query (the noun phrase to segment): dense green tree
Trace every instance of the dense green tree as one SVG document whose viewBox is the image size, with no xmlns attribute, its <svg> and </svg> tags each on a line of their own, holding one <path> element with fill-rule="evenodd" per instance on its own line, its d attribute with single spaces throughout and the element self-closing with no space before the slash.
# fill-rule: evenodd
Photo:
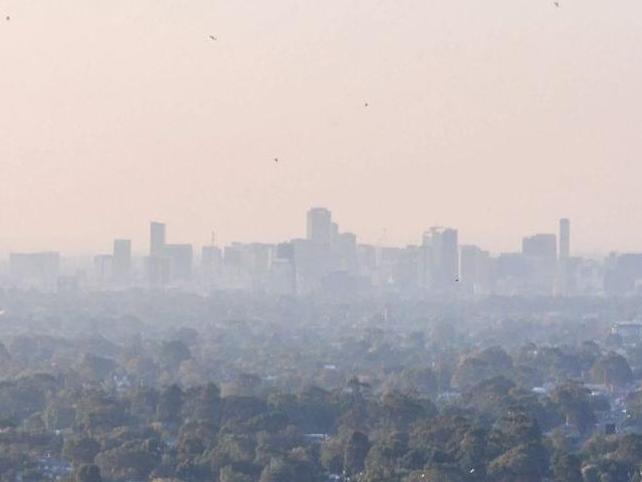
<svg viewBox="0 0 642 482">
<path fill-rule="evenodd" d="M 412 424 L 419 420 L 431 418 L 437 414 L 437 409 L 433 403 L 428 399 L 423 399 L 410 396 L 397 391 L 393 391 L 384 394 L 381 398 L 379 407 L 377 411 L 379 420 L 390 429 L 401 431 L 407 431 Z"/>
<path fill-rule="evenodd" d="M 116 362 L 110 359 L 90 354 L 84 354 L 82 357 L 74 367 L 78 374 L 85 379 L 96 382 L 105 380 L 110 373 L 118 366 Z"/>
<path fill-rule="evenodd" d="M 160 349 L 159 358 L 162 365 L 175 370 L 179 367 L 182 362 L 188 360 L 192 357 L 190 349 L 183 341 L 177 340 L 171 340 L 163 343 Z"/>
<path fill-rule="evenodd" d="M 219 482 L 253 482 L 254 479 L 249 475 L 239 472 L 235 471 L 231 466 L 227 466 L 220 470 L 219 477 Z"/>
<path fill-rule="evenodd" d="M 367 481 L 386 480 L 394 480 L 397 475 L 397 460 L 404 456 L 408 449 L 408 438 L 407 434 L 396 432 L 382 434 L 380 438 L 373 443 L 367 455 L 365 463 L 365 477 Z"/>
<path fill-rule="evenodd" d="M 359 473 L 363 471 L 365 467 L 365 460 L 369 450 L 370 444 L 367 436 L 360 432 L 354 431 L 349 437 L 345 445 L 343 467 L 346 473 L 351 476 Z"/>
<path fill-rule="evenodd" d="M 489 464 L 488 471 L 489 477 L 496 482 L 511 482 L 519 480 L 525 482 L 540 482 L 546 474 L 548 469 L 548 463 L 546 451 L 541 444 L 533 443 L 535 444 L 522 444 L 510 449 L 500 456 L 495 459 Z"/>
<path fill-rule="evenodd" d="M 500 347 L 492 347 L 476 353 L 463 357 L 456 369 L 451 382 L 456 388 L 463 389 L 469 388 L 484 380 L 499 376 L 505 376 L 510 377 L 513 372 L 513 362 L 509 355 Z"/>
<path fill-rule="evenodd" d="M 79 467 L 76 472 L 75 479 L 76 482 L 102 482 L 101 473 L 99 467 L 95 465 L 90 465 L 86 464 Z"/>
<path fill-rule="evenodd" d="M 343 441 L 338 437 L 333 437 L 324 442 L 321 448 L 320 461 L 325 470 L 333 474 L 341 473 L 343 469 L 343 462 L 345 457 Z"/>
<path fill-rule="evenodd" d="M 572 424 L 581 432 L 586 432 L 594 426 L 596 419 L 590 400 L 588 390 L 581 385 L 573 382 L 569 382 L 556 387 L 551 394 L 552 401 L 558 405 L 561 412 L 565 417 L 568 424 Z"/>
<path fill-rule="evenodd" d="M 442 467 L 435 466 L 413 472 L 404 478 L 402 482 L 466 482 L 466 477 L 458 469 L 451 467 Z"/>
<path fill-rule="evenodd" d="M 82 395 L 76 404 L 76 416 L 75 425 L 81 430 L 87 431 L 91 433 L 98 433 L 111 430 L 116 427 L 127 423 L 127 416 L 124 404 L 114 396 L 102 390 L 90 390 Z"/>
<path fill-rule="evenodd" d="M 244 420 L 248 420 L 253 417 L 263 414 L 267 411 L 267 405 L 265 401 L 255 397 L 243 397 L 232 396 L 226 397 L 222 400 L 221 424 L 237 423 Z"/>
<path fill-rule="evenodd" d="M 554 455 L 552 462 L 552 473 L 555 482 L 583 482 L 583 479 L 581 469 L 581 459 L 576 455 L 565 453 L 559 453 Z"/>
<path fill-rule="evenodd" d="M 157 407 L 157 416 L 160 421 L 171 423 L 177 423 L 180 419 L 183 402 L 183 393 L 179 386 L 173 384 L 161 390 Z"/>
<path fill-rule="evenodd" d="M 208 384 L 189 388 L 183 397 L 185 401 L 182 407 L 183 417 L 192 420 L 202 420 L 218 424 L 220 420 L 222 406 L 219 387 L 212 383 Z"/>
<path fill-rule="evenodd" d="M 151 439 L 149 440 L 135 440 L 125 443 L 119 447 L 100 452 L 96 457 L 96 464 L 101 468 L 101 472 L 107 477 L 114 479 L 144 479 L 148 477 L 154 469 L 161 461 L 161 450 L 157 441 Z"/>
<path fill-rule="evenodd" d="M 498 421 L 496 425 L 501 431 L 505 438 L 507 448 L 522 444 L 541 443 L 541 431 L 536 420 L 528 414 L 520 407 L 513 407 L 507 411 L 505 415 Z"/>
<path fill-rule="evenodd" d="M 95 457 L 100 450 L 100 444 L 93 438 L 86 436 L 72 436 L 65 439 L 63 452 L 66 458 L 70 460 L 74 465 L 93 464 Z"/>
<path fill-rule="evenodd" d="M 621 386 L 630 383 L 633 379 L 633 374 L 629 365 L 626 359 L 617 353 L 611 352 L 606 355 L 599 358 L 595 361 L 591 369 L 591 375 L 595 383 L 601 383 L 607 385 Z"/>
<path fill-rule="evenodd" d="M 280 458 L 278 459 L 272 459 L 268 465 L 266 465 L 260 476 L 260 482 L 298 482 L 295 478 L 295 474 L 292 465 L 285 460 Z"/>
</svg>

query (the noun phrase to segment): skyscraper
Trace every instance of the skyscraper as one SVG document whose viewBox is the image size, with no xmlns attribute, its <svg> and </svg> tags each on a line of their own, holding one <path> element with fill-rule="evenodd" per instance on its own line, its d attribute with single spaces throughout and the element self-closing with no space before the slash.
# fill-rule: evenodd
<svg viewBox="0 0 642 482">
<path fill-rule="evenodd" d="M 565 259 L 569 258 L 570 254 L 570 219 L 564 218 L 559 220 L 559 255 L 560 259 Z"/>
<path fill-rule="evenodd" d="M 532 294 L 545 295 L 551 295 L 554 291 L 557 269 L 557 243 L 556 234 L 537 234 L 523 238 L 522 245 L 522 254 L 528 267 L 527 285 L 526 289 Z"/>
<path fill-rule="evenodd" d="M 522 239 L 522 253 L 526 256 L 551 259 L 557 259 L 557 243 L 555 234 L 536 234 Z"/>
<path fill-rule="evenodd" d="M 163 256 L 166 244 L 166 225 L 163 223 L 155 222 L 151 222 L 150 227 L 150 256 Z"/>
<path fill-rule="evenodd" d="M 424 264 L 424 284 L 436 291 L 451 291 L 455 289 L 458 281 L 459 271 L 458 234 L 456 229 L 440 227 L 432 227 L 429 231 L 425 232 L 423 238 Z"/>
<path fill-rule="evenodd" d="M 131 271 L 131 240 L 125 239 L 116 239 L 113 244 L 112 275 L 115 282 L 125 282 L 130 279 Z"/>
<path fill-rule="evenodd" d="M 460 251 L 460 283 L 465 294 L 480 294 L 487 293 L 490 288 L 490 256 L 488 252 L 482 250 L 478 247 L 473 245 L 463 245 Z"/>
<path fill-rule="evenodd" d="M 559 220 L 559 251 L 558 270 L 557 293 L 561 295 L 567 295 L 571 291 L 572 285 L 571 281 L 572 277 L 571 271 L 570 248 L 570 221 L 566 217 Z"/>
<path fill-rule="evenodd" d="M 339 229 L 333 227 L 331 212 L 325 208 L 317 207 L 315 208 L 311 208 L 307 213 L 307 238 L 308 240 L 318 244 L 329 245 L 331 242 L 333 233 Z"/>
</svg>

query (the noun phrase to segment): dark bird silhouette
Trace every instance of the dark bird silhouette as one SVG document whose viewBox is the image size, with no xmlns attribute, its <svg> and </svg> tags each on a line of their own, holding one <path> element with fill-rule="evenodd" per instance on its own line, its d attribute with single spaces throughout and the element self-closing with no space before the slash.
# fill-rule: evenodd
<svg viewBox="0 0 642 482">
<path fill-rule="evenodd" d="M 10 21 L 11 20 L 10 16 L 6 16 L 6 21 Z"/>
<path fill-rule="evenodd" d="M 560 3 L 558 2 L 554 2 L 554 5 L 559 8 L 560 7 Z"/>
<path fill-rule="evenodd" d="M 365 102 L 364 105 L 366 107 L 370 106 L 369 105 L 368 102 Z"/>
<path fill-rule="evenodd" d="M 213 35 L 209 35 L 209 38 L 214 41 L 218 40 L 217 39 L 217 37 Z"/>
<path fill-rule="evenodd" d="M 278 158 L 274 158 L 274 162 L 277 163 L 279 162 L 279 159 Z"/>
</svg>

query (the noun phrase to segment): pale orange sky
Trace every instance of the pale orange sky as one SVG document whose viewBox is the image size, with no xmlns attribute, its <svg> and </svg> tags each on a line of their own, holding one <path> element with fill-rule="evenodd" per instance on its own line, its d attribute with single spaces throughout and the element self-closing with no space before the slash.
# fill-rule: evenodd
<svg viewBox="0 0 642 482">
<path fill-rule="evenodd" d="M 575 251 L 642 250 L 642 161 L 642 3 L 638 0 L 562 0 L 560 9 L 544 0 L 0 0 L 0 251 L 53 248 L 66 252 L 109 251 L 112 237 L 131 237 L 136 251 L 146 251 L 149 219 L 167 221 L 169 241 L 206 243 L 213 228 L 221 241 L 272 241 L 304 235 L 304 211 L 313 204 L 327 206 L 343 229 L 355 231 L 363 242 L 378 242 L 385 227 L 387 243 L 417 243 L 423 230 L 436 223 L 459 227 L 461 242 L 474 242 L 493 251 L 518 249 L 522 235 L 555 229 L 559 216 L 571 217 Z"/>
</svg>

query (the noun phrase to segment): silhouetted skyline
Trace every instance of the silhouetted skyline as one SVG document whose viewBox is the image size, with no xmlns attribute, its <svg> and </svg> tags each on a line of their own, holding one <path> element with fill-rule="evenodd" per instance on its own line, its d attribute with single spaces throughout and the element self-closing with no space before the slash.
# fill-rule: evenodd
<svg viewBox="0 0 642 482">
<path fill-rule="evenodd" d="M 301 218 L 308 205 L 327 205 L 366 242 L 376 243 L 386 229 L 389 244 L 410 244 L 427 225 L 458 225 L 463 242 L 474 241 L 495 251 L 511 249 L 525 232 L 546 232 L 560 215 L 573 219 L 578 252 L 642 249 L 642 224 L 629 221 L 642 207 L 639 177 L 642 66 L 634 53 L 642 42 L 642 4 L 633 0 L 622 0 L 615 9 L 597 0 L 568 0 L 557 9 L 552 3 L 502 0 L 490 3 L 333 1 L 215 2 L 199 0 L 180 5 L 164 0 L 93 2 L 63 0 L 54 7 L 29 0 L 4 4 L 2 13 L 12 18 L 0 24 L 0 133 L 0 251 L 53 247 L 68 252 L 93 252 L 115 235 L 144 239 L 147 219 L 165 219 L 185 240 L 206 241 L 215 229 L 223 242 L 286 239 L 302 232 Z"/>
</svg>

